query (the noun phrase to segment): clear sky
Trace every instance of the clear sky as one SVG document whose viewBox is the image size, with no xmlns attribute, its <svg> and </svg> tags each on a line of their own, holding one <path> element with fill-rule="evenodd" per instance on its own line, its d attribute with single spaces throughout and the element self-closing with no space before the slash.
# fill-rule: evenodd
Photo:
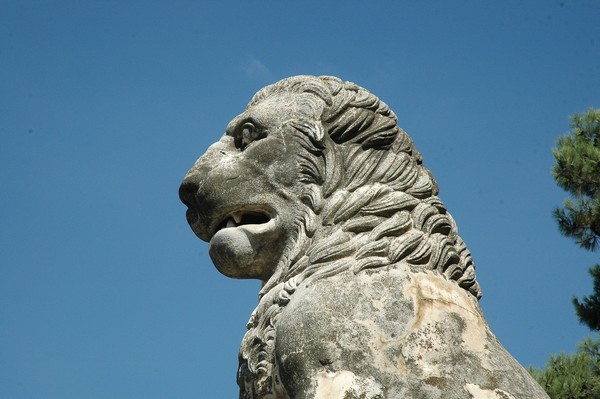
<svg viewBox="0 0 600 399">
<path fill-rule="evenodd" d="M 458 223 L 459 230 L 473 254 L 484 295 L 480 304 L 497 337 L 522 364 L 542 366 L 551 353 L 570 351 L 590 332 L 578 323 L 570 299 L 593 291 L 587 269 L 599 260 L 597 254 L 587 253 L 559 234 L 550 212 L 566 198 L 550 176 L 554 140 L 568 130 L 568 116 L 600 104 L 600 1 L 237 1 L 0 1 L 0 399 L 236 398 L 237 350 L 249 316 L 256 303 L 259 282 L 230 280 L 213 269 L 205 245 L 195 237 L 185 222 L 185 208 L 177 198 L 178 185 L 189 167 L 262 86 L 295 74 L 335 75 L 363 86 L 384 100 L 398 114 L 400 124 L 413 138 L 441 187 L 440 195 Z"/>
</svg>

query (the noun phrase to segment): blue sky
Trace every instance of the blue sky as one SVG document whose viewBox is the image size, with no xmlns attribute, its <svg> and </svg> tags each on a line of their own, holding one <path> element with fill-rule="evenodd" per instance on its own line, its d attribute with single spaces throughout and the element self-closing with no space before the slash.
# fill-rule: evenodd
<svg viewBox="0 0 600 399">
<path fill-rule="evenodd" d="M 588 268 L 599 261 L 597 254 L 586 253 L 558 232 L 550 212 L 567 196 L 553 183 L 551 150 L 557 137 L 568 130 L 568 116 L 600 104 L 600 4 L 596 1 L 332 1 L 328 2 L 58 1 L 1 1 L 0 7 L 0 399 L 237 398 L 235 379 L 238 346 L 257 298 L 259 282 L 230 280 L 213 269 L 205 245 L 195 237 L 185 222 L 185 207 L 178 201 L 177 188 L 186 171 L 260 87 L 295 74 L 335 75 L 363 86 L 384 100 L 398 114 L 400 124 L 412 137 L 442 189 L 440 193 L 473 254 L 484 295 L 480 304 L 497 337 L 522 364 L 542 366 L 551 353 L 571 351 L 589 331 L 578 323 L 569 299 L 592 292 Z"/>
</svg>

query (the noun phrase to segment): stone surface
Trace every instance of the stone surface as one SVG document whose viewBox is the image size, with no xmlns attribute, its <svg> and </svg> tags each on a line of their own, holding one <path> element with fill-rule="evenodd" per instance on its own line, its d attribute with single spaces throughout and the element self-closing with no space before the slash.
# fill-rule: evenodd
<svg viewBox="0 0 600 399">
<path fill-rule="evenodd" d="M 357 85 L 331 77 L 296 76 L 259 90 L 243 113 L 231 121 L 223 138 L 209 148 L 190 170 L 180 188 L 180 197 L 188 207 L 187 220 L 198 237 L 209 242 L 209 253 L 217 269 L 229 277 L 262 279 L 263 286 L 240 348 L 238 382 L 242 399 L 275 398 L 381 399 L 386 398 L 477 398 L 548 398 L 544 392 L 494 337 L 477 302 L 481 295 L 470 254 L 457 232 L 456 224 L 438 197 L 438 187 L 408 135 L 397 126 L 395 114 L 379 99 Z"/>
</svg>

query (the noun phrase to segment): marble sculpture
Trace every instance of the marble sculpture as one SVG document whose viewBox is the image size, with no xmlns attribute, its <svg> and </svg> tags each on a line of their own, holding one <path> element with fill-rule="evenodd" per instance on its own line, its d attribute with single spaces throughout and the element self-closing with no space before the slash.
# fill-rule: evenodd
<svg viewBox="0 0 600 399">
<path fill-rule="evenodd" d="M 294 76 L 265 87 L 254 96 L 243 113 L 231 120 L 222 138 L 208 149 L 189 170 L 180 188 L 180 198 L 188 206 L 187 219 L 196 236 L 209 243 L 209 253 L 217 269 L 227 277 L 263 280 L 258 305 L 249 320 L 239 353 L 238 383 L 241 399 L 334 399 L 433 398 L 520 399 L 549 398 L 521 365 L 503 348 L 488 326 L 478 302 L 481 294 L 470 252 L 458 234 L 456 224 L 438 196 L 438 187 L 410 138 L 397 124 L 396 116 L 385 103 L 358 85 L 332 77 Z"/>
</svg>

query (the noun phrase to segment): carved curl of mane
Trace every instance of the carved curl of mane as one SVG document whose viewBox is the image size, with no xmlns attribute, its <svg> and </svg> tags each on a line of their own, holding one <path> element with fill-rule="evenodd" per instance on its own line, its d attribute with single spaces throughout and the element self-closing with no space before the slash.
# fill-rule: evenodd
<svg viewBox="0 0 600 399">
<path fill-rule="evenodd" d="M 404 262 L 417 269 L 435 270 L 480 299 L 481 295 L 470 253 L 457 233 L 456 224 L 437 195 L 438 187 L 430 172 L 422 163 L 422 158 L 407 134 L 397 126 L 397 118 L 386 104 L 366 90 L 350 82 L 344 82 L 334 77 L 295 76 L 265 87 L 254 96 L 249 106 L 281 93 L 310 93 L 309 99 L 299 105 L 306 115 L 313 115 L 318 120 L 291 121 L 292 126 L 299 131 L 306 153 L 300 154 L 302 171 L 307 188 L 303 201 L 308 205 L 303 219 L 297 221 L 296 243 L 281 261 L 275 274 L 262 290 L 263 294 L 277 284 L 295 278 L 296 282 L 328 276 L 351 268 L 356 274 L 364 269 L 377 268 Z"/>
</svg>

